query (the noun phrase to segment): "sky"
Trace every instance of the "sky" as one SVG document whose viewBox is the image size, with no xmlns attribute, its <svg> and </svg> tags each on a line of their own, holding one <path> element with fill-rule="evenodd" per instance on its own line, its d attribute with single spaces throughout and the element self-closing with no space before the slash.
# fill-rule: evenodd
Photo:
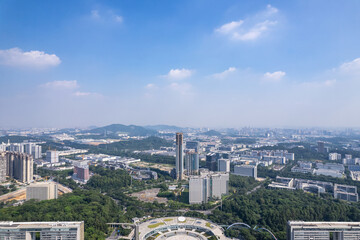
<svg viewBox="0 0 360 240">
<path fill-rule="evenodd" d="M 233 0 L 222 1 L 208 0 L 112 0 L 70 0 L 56 1 L 0 0 L 0 128 L 57 127 L 84 127 L 92 125 L 100 126 L 114 123 L 144 125 L 166 124 L 187 127 L 235 128 L 246 127 L 360 127 L 360 13 L 360 0 L 295 0 L 291 1 Z"/>
</svg>

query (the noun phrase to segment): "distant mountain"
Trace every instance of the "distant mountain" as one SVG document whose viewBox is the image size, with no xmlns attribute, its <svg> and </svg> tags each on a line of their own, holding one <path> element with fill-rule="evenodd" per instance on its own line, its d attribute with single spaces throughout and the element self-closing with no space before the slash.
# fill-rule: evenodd
<svg viewBox="0 0 360 240">
<path fill-rule="evenodd" d="M 144 126 L 145 128 L 154 130 L 159 131 L 182 131 L 183 129 L 183 128 L 175 126 L 167 125 L 153 125 L 149 126 Z"/>
<path fill-rule="evenodd" d="M 100 134 L 105 134 L 105 130 L 107 135 L 122 133 L 125 133 L 131 136 L 149 136 L 156 135 L 158 132 L 154 130 L 145 128 L 140 126 L 132 125 L 113 124 L 107 126 L 96 128 L 85 132 Z"/>
<path fill-rule="evenodd" d="M 214 130 L 212 130 L 202 133 L 202 135 L 211 136 L 222 136 L 222 134 L 221 133 Z"/>
</svg>

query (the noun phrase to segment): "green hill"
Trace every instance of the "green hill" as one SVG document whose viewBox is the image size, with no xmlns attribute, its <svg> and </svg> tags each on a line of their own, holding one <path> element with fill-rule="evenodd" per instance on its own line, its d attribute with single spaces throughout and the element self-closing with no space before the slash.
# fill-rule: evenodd
<svg viewBox="0 0 360 240">
<path fill-rule="evenodd" d="M 112 124 L 107 126 L 96 128 L 88 131 L 86 131 L 90 133 L 101 134 L 105 134 L 110 135 L 114 134 L 125 133 L 131 136 L 150 136 L 155 135 L 159 132 L 151 129 L 147 129 L 143 127 L 134 125 L 133 125 Z"/>
</svg>

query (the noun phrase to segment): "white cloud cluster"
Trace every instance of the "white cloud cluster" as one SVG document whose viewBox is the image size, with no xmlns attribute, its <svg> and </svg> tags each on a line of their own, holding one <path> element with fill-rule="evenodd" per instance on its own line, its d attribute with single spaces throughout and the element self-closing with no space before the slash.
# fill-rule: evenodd
<svg viewBox="0 0 360 240">
<path fill-rule="evenodd" d="M 5 50 L 0 50 L 0 64 L 3 65 L 15 67 L 43 68 L 50 67 L 59 65 L 61 62 L 60 58 L 54 54 L 48 54 L 42 51 L 31 51 L 25 52 L 19 48 L 13 48 Z"/>
<path fill-rule="evenodd" d="M 217 79 L 223 79 L 227 78 L 230 74 L 235 72 L 237 69 L 234 67 L 229 67 L 228 69 L 220 73 L 213 74 L 213 77 Z"/>
<path fill-rule="evenodd" d="M 121 23 L 123 22 L 123 17 L 114 13 L 112 10 L 105 11 L 101 11 L 101 14 L 99 10 L 92 10 L 91 13 L 91 17 L 93 20 L 100 21 L 110 22 Z"/>
<path fill-rule="evenodd" d="M 180 80 L 191 77 L 193 73 L 193 71 L 188 69 L 183 68 L 181 69 L 171 69 L 166 76 L 168 79 L 173 80 Z"/>
<path fill-rule="evenodd" d="M 267 5 L 266 10 L 244 20 L 233 21 L 225 24 L 215 30 L 215 32 L 225 35 L 229 37 L 233 40 L 246 41 L 251 41 L 255 40 L 259 38 L 266 32 L 270 30 L 270 28 L 278 23 L 278 21 L 274 20 L 278 11 L 278 9 L 270 5 Z"/>
<path fill-rule="evenodd" d="M 357 58 L 353 60 L 352 61 L 343 63 L 339 68 L 341 72 L 350 73 L 359 73 L 360 71 L 360 58 Z"/>
<path fill-rule="evenodd" d="M 264 74 L 264 80 L 266 81 L 273 82 L 277 82 L 281 80 L 286 74 L 285 72 L 281 71 L 277 71 L 272 73 L 270 72 L 268 72 Z"/>
<path fill-rule="evenodd" d="M 75 89 L 79 87 L 79 86 L 76 80 L 71 81 L 63 80 L 61 81 L 56 81 L 48 82 L 41 86 L 48 88 L 57 89 Z"/>
<path fill-rule="evenodd" d="M 93 92 L 89 92 L 75 91 L 75 89 L 77 89 L 80 87 L 76 80 L 71 81 L 63 80 L 61 81 L 54 81 L 48 82 L 42 85 L 41 86 L 41 87 L 53 90 L 54 91 L 69 93 L 69 92 L 74 96 L 78 97 L 93 96 L 101 96 L 100 94 Z"/>
</svg>

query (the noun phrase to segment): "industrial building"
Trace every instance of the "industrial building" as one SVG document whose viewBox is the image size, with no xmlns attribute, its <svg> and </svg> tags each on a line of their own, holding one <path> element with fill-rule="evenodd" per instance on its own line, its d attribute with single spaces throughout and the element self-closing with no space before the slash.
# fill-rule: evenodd
<svg viewBox="0 0 360 240">
<path fill-rule="evenodd" d="M 257 178 L 257 166 L 255 165 L 248 165 L 242 164 L 244 165 L 238 165 L 234 166 L 234 174 L 237 175 L 249 177 Z"/>
<path fill-rule="evenodd" d="M 184 168 L 184 158 L 183 153 L 184 155 L 183 142 L 183 133 L 176 133 L 176 179 L 179 180 L 183 180 Z"/>
<path fill-rule="evenodd" d="M 207 203 L 209 200 L 209 198 L 214 198 L 219 199 L 222 195 L 226 195 L 228 192 L 229 174 L 225 173 L 215 173 L 209 172 L 211 173 L 206 173 L 199 176 L 194 176 L 190 177 L 189 184 L 189 204 L 196 204 Z"/>
<path fill-rule="evenodd" d="M 84 240 L 84 222 L 0 222 L 0 239 L 3 240 L 34 240 L 38 239 L 49 240 L 55 240 L 59 239 L 64 240 Z"/>
<path fill-rule="evenodd" d="M 292 221 L 288 221 L 287 228 L 287 240 L 307 240 L 311 239 L 318 240 L 331 240 L 329 239 L 337 240 L 341 240 L 360 239 L 360 222 L 314 222 Z"/>
<path fill-rule="evenodd" d="M 44 200 L 57 199 L 58 195 L 58 186 L 56 183 L 52 182 L 47 182 L 45 183 L 40 183 L 32 184 L 26 187 L 26 200 L 34 199 L 40 201 Z"/>
</svg>

